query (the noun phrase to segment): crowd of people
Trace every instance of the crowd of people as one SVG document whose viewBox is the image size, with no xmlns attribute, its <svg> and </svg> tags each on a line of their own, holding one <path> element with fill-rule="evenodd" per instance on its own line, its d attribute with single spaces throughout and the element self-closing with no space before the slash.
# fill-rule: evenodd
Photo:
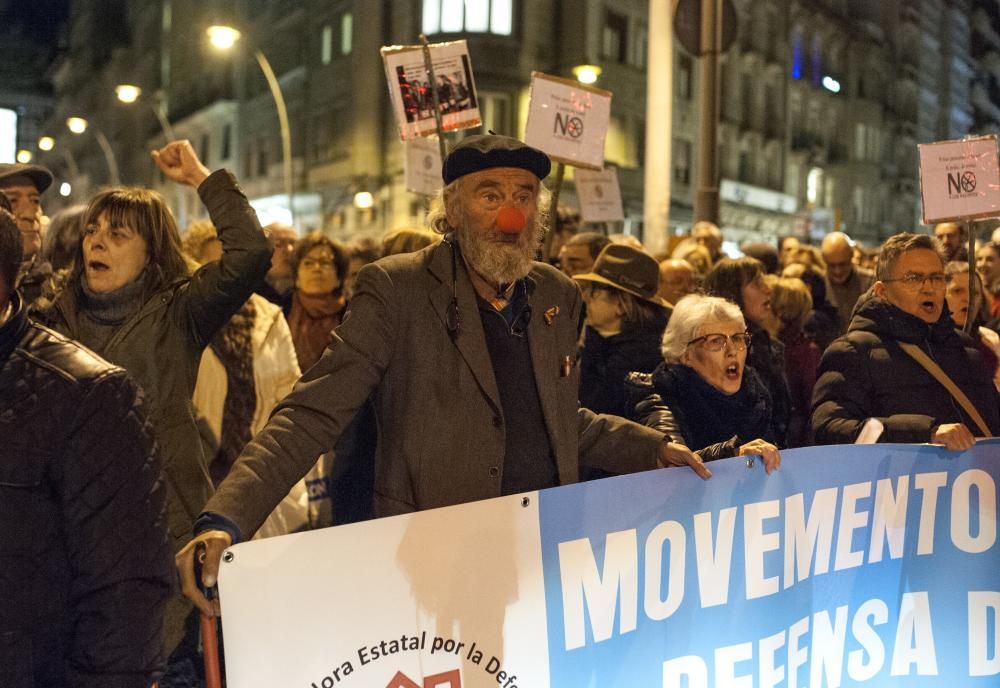
<svg viewBox="0 0 1000 688">
<path fill-rule="evenodd" d="M 838 231 L 815 247 L 793 237 L 726 255 L 720 229 L 699 221 L 668 255 L 652 256 L 632 237 L 573 230 L 547 260 L 538 260 L 547 226 L 549 157 L 515 139 L 491 134 L 466 137 L 448 154 L 426 224 L 354 246 L 279 224 L 263 228 L 231 173 L 206 169 L 188 142 L 174 142 L 152 155 L 166 177 L 197 189 L 208 217 L 181 231 L 161 196 L 143 188 L 112 188 L 56 216 L 43 232 L 41 197 L 54 179 L 34 164 L 0 167 L 0 435 L 0 499 L 18 508 L 0 510 L 0 584 L 16 603 L 0 609 L 3 667 L 13 685 L 190 686 L 200 681 L 197 612 L 218 615 L 218 602 L 201 591 L 214 585 L 222 551 L 235 542 L 664 467 L 684 467 L 709 480 L 712 460 L 757 455 L 769 474 L 782 466 L 782 449 L 859 440 L 940 444 L 956 452 L 1000 431 L 1000 242 L 979 243 L 971 276 L 961 225 L 938 225 L 935 235 L 901 232 L 869 252 Z M 205 555 L 200 579 L 193 564 Z"/>
</svg>

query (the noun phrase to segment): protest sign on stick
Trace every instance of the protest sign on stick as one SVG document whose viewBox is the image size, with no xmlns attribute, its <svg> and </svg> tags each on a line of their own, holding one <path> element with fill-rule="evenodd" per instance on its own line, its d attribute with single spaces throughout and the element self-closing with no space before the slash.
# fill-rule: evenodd
<svg viewBox="0 0 1000 688">
<path fill-rule="evenodd" d="M 577 193 L 580 203 L 581 219 L 585 222 L 616 222 L 624 220 L 623 206 L 617 172 L 616 168 L 607 168 L 601 171 L 577 170 L 574 175 Z"/>
<path fill-rule="evenodd" d="M 389 46 L 381 49 L 393 109 L 402 141 L 439 132 L 439 128 L 444 132 L 479 126 L 481 122 L 478 97 L 466 40 L 414 46 Z M 430 69 L 425 58 L 428 53 L 430 57 Z M 436 83 L 432 84 L 431 70 Z"/>
<path fill-rule="evenodd" d="M 918 145 L 920 168 L 920 180 L 924 224 L 931 224 L 952 221 L 962 223 L 968 240 L 969 271 L 968 282 L 970 303 L 968 312 L 973 313 L 977 307 L 979 290 L 975 285 L 974 267 L 975 255 L 975 238 L 972 228 L 973 220 L 1000 216 L 1000 162 L 998 158 L 997 135 L 991 135 Z M 968 317 L 964 329 L 970 333 L 975 319 Z"/>
</svg>

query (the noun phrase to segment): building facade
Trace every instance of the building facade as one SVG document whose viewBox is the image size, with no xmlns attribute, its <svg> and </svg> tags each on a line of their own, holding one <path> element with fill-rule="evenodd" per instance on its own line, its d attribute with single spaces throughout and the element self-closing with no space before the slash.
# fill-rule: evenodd
<svg viewBox="0 0 1000 688">
<path fill-rule="evenodd" d="M 668 38 L 648 36 L 646 0 L 473 0 L 402 0 L 390 3 L 320 0 L 292 4 L 271 0 L 227 2 L 226 11 L 192 0 L 161 0 L 145 3 L 104 0 L 74 5 L 69 50 L 57 72 L 54 129 L 73 112 L 86 112 L 114 144 L 123 181 L 156 186 L 172 196 L 183 224 L 202 212 L 193 193 L 174 190 L 155 173 L 146 153 L 169 136 L 155 114 L 164 114 L 174 136 L 191 139 L 210 167 L 231 166 L 265 221 L 292 221 L 302 231 L 318 228 L 336 237 L 377 236 L 389 229 L 422 223 L 428 200 L 404 189 L 404 152 L 389 103 L 380 46 L 417 43 L 422 32 L 431 41 L 468 40 L 485 130 L 523 136 L 532 70 L 571 78 L 576 65 L 598 65 L 602 71 L 597 85 L 614 92 L 605 163 L 617 166 L 627 220 L 619 230 L 641 233 L 645 136 L 646 122 L 647 45 Z M 722 226 L 733 240 L 765 239 L 793 233 L 816 239 L 836 227 L 870 243 L 920 223 L 916 144 L 996 129 L 1000 116 L 1000 44 L 997 0 L 735 0 L 738 36 L 721 61 L 718 143 Z M 698 61 L 674 42 L 670 230 L 682 231 L 692 223 L 698 164 Z M 283 151 L 275 102 L 254 56 L 259 50 L 272 66 L 287 106 L 291 135 L 293 204 L 285 194 Z M 85 135 L 67 140 L 76 157 L 82 195 L 109 180 L 101 148 Z M 220 22 L 240 27 L 242 36 L 228 56 L 210 48 L 204 29 Z M 114 86 L 126 81 L 142 86 L 143 101 L 126 107 L 114 99 Z M 561 195 L 565 203 L 576 202 L 571 173 Z M 108 11 L 117 18 L 111 33 L 107 26 Z M 474 130 L 447 135 L 451 142 Z"/>
</svg>

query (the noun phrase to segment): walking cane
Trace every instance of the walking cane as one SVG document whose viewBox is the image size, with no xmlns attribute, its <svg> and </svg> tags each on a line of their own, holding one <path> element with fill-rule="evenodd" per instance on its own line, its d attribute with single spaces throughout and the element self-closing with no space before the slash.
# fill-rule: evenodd
<svg viewBox="0 0 1000 688">
<path fill-rule="evenodd" d="M 206 688 L 221 688 L 221 673 L 219 655 L 217 618 L 200 612 L 200 626 L 202 642 Z M 206 598 L 211 601 L 215 596 L 215 588 L 207 588 L 202 586 L 202 567 L 206 554 L 205 546 L 201 544 L 196 549 L 195 559 L 196 563 L 196 569 L 195 573 L 198 584 Z"/>
</svg>

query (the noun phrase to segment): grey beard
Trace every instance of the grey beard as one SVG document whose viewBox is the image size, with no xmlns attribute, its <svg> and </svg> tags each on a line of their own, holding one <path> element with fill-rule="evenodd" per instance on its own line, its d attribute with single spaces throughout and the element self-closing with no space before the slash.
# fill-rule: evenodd
<svg viewBox="0 0 1000 688">
<path fill-rule="evenodd" d="M 464 224 L 457 229 L 458 240 L 464 257 L 470 267 L 486 280 L 500 284 L 511 283 L 526 276 L 531 270 L 533 260 L 544 236 L 542 227 L 538 226 L 525 229 L 515 244 L 503 244 L 491 241 L 485 236 L 469 228 Z"/>
</svg>

